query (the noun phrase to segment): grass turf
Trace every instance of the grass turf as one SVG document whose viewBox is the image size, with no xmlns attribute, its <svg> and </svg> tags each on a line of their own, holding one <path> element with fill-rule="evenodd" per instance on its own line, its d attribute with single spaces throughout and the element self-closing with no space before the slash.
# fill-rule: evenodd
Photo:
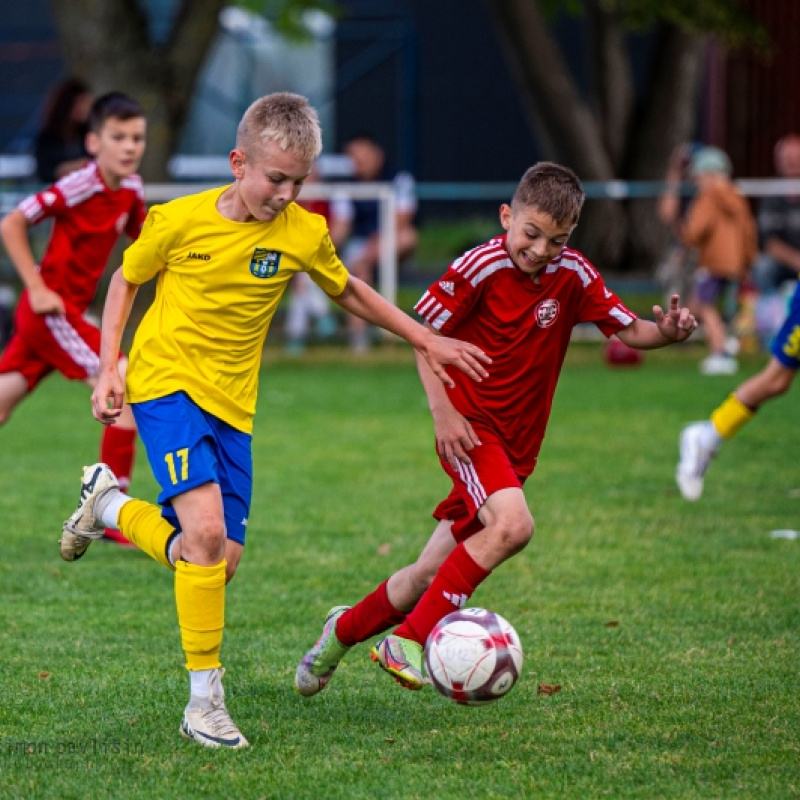
<svg viewBox="0 0 800 800">
<path fill-rule="evenodd" d="M 429 512 L 449 486 L 433 455 L 430 419 L 407 347 L 385 347 L 363 362 L 332 350 L 311 351 L 303 361 L 287 361 L 269 350 L 262 378 L 254 445 L 256 480 L 246 554 L 228 593 L 224 654 L 229 709 L 253 746 L 245 752 L 214 752 L 180 739 L 178 727 L 187 692 L 175 616 L 171 575 L 142 554 L 96 543 L 80 563 L 64 564 L 56 554 L 60 523 L 74 509 L 80 466 L 96 459 L 99 426 L 90 421 L 86 388 L 53 378 L 30 398 L 0 435 L 0 517 L 3 521 L 0 593 L 3 677 L 0 683 L 0 798 L 376 798 L 796 797 L 800 790 L 798 583 L 800 542 L 770 538 L 771 530 L 800 527 L 800 438 L 791 397 L 769 404 L 712 465 L 702 501 L 686 504 L 673 486 L 677 436 L 683 422 L 704 417 L 742 377 L 700 378 L 698 346 L 650 353 L 640 369 L 608 370 L 596 345 L 577 345 L 568 356 L 539 466 L 526 489 L 538 530 L 528 549 L 497 570 L 471 600 L 508 617 L 521 636 L 526 657 L 521 681 L 508 697 L 486 708 L 462 708 L 428 690 L 404 692 L 370 662 L 366 644 L 353 650 L 323 694 L 306 700 L 292 690 L 295 664 L 315 639 L 330 605 L 353 602 L 417 554 L 432 528 Z M 150 500 L 157 492 L 142 452 L 132 489 Z M 561 686 L 553 695 L 538 693 L 540 683 Z M 744 365 L 752 373 L 762 364 L 757 357 Z"/>
</svg>

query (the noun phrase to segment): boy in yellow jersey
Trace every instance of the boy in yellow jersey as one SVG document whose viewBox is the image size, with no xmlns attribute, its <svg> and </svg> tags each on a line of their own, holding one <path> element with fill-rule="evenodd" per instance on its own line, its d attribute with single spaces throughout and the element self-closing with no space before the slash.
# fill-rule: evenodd
<svg viewBox="0 0 800 800">
<path fill-rule="evenodd" d="M 762 404 L 787 392 L 791 386 L 800 368 L 800 282 L 798 282 L 792 298 L 788 315 L 771 346 L 771 357 L 766 366 L 757 374 L 744 381 L 712 413 L 708 420 L 689 424 L 682 430 L 679 442 L 680 458 L 676 471 L 676 481 L 682 495 L 686 500 L 695 501 L 701 497 L 704 485 L 704 477 L 711 461 L 725 441 L 731 438 L 751 419 Z"/>
<path fill-rule="evenodd" d="M 229 161 L 235 182 L 228 186 L 185 197 L 151 209 L 139 239 L 128 250 L 109 287 L 103 315 L 100 372 L 92 398 L 93 416 L 105 425 L 118 419 L 126 393 L 161 492 L 158 506 L 121 494 L 114 475 L 103 463 L 84 468 L 80 504 L 63 528 L 61 552 L 75 560 L 111 523 L 161 564 L 174 571 L 178 622 L 190 680 L 190 697 L 180 728 L 183 735 L 209 747 L 243 748 L 249 744 L 231 718 L 224 703 L 220 654 L 224 624 L 225 587 L 236 571 L 243 549 L 252 488 L 251 434 L 263 342 L 282 294 L 295 274 L 303 270 L 342 308 L 392 332 L 411 343 L 445 384 L 453 385 L 444 365 L 454 365 L 477 381 L 486 375 L 487 358 L 478 347 L 436 335 L 382 298 L 365 283 L 349 275 L 332 246 L 325 221 L 294 203 L 322 147 L 317 113 L 298 94 L 278 93 L 258 99 L 243 115 Z M 155 276 L 158 280 L 155 298 L 135 334 L 125 386 L 115 364 L 121 338 L 138 287 Z"/>
</svg>

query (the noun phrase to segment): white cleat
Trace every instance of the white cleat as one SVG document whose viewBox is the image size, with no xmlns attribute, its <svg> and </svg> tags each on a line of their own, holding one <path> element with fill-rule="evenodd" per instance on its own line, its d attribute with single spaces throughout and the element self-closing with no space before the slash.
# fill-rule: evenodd
<svg viewBox="0 0 800 800">
<path fill-rule="evenodd" d="M 63 525 L 60 543 L 60 555 L 66 561 L 74 561 L 82 557 L 92 540 L 101 539 L 104 534 L 105 527 L 102 521 L 95 516 L 94 511 L 96 501 L 110 490 L 119 488 L 118 480 L 108 466 L 102 463 L 98 463 L 83 468 L 83 472 L 79 505 L 77 509 Z"/>
<path fill-rule="evenodd" d="M 248 747 L 249 743 L 232 720 L 226 708 L 224 700 L 224 690 L 221 679 L 225 671 L 222 667 L 211 671 L 209 678 L 209 697 L 200 698 L 193 695 L 186 707 L 180 729 L 182 736 L 193 740 L 204 746 L 213 748 L 224 747 L 235 749 Z"/>
<path fill-rule="evenodd" d="M 682 430 L 680 438 L 680 458 L 676 471 L 676 481 L 679 489 L 685 500 L 696 501 L 701 497 L 704 485 L 704 476 L 715 453 L 702 444 L 704 429 L 713 423 L 706 421 L 689 424 Z"/>
</svg>

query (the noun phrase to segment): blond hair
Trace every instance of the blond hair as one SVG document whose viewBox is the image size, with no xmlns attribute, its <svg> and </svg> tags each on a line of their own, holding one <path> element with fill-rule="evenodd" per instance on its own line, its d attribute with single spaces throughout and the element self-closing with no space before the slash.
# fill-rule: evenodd
<svg viewBox="0 0 800 800">
<path fill-rule="evenodd" d="M 281 92 L 264 96 L 253 102 L 243 115 L 237 130 L 236 147 L 246 154 L 251 154 L 254 149 L 259 149 L 273 140 L 285 151 L 290 151 L 303 160 L 312 161 L 320 154 L 322 147 L 321 130 L 317 113 L 305 97 L 293 93 Z"/>
<path fill-rule="evenodd" d="M 584 191 L 580 181 L 571 169 L 551 162 L 539 162 L 527 170 L 520 181 L 512 199 L 511 206 L 515 212 L 524 207 L 534 207 L 550 216 L 559 225 L 573 225 L 577 223 L 585 197 Z"/>
</svg>

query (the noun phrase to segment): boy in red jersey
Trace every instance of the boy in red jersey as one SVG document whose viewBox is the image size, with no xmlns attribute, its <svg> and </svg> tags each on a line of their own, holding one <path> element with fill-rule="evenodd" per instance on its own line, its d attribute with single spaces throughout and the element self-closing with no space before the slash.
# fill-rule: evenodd
<svg viewBox="0 0 800 800">
<path fill-rule="evenodd" d="M 597 271 L 582 254 L 565 246 L 576 223 L 585 196 L 579 180 L 569 169 L 544 161 L 527 170 L 510 203 L 500 207 L 500 220 L 506 233 L 464 254 L 422 296 L 415 308 L 433 330 L 477 345 L 493 359 L 488 377 L 478 384 L 454 375 L 454 388 L 438 387 L 429 369 L 418 360 L 419 373 L 429 401 L 441 465 L 453 482 L 453 490 L 435 509 L 436 528 L 417 561 L 396 572 L 353 607 L 339 606 L 330 610 L 320 638 L 299 663 L 294 684 L 300 693 L 309 697 L 324 688 L 347 649 L 398 624 L 399 628 L 372 647 L 371 657 L 407 689 L 421 689 L 426 682 L 422 669 L 423 648 L 430 631 L 443 616 L 461 607 L 494 569 L 526 546 L 535 526 L 521 487 L 535 468 L 557 382 L 574 325 L 592 321 L 607 337 L 615 334 L 629 347 L 649 350 L 687 339 L 698 323 L 673 294 L 668 311 L 653 307 L 655 322 L 638 319 L 605 284 Z"/>
<path fill-rule="evenodd" d="M 87 147 L 95 160 L 46 189 L 26 198 L 0 222 L 0 236 L 24 286 L 14 317 L 14 332 L 0 359 L 0 427 L 7 421 L 16 407 L 50 372 L 59 371 L 68 379 L 81 380 L 94 388 L 99 368 L 100 329 L 83 318 L 95 294 L 110 254 L 123 231 L 132 239 L 138 238 L 146 213 L 141 179 L 136 173 L 145 148 L 146 123 L 143 110 L 135 100 L 116 91 L 98 98 L 91 107 Z M 101 442 L 101 460 L 111 465 L 124 487 L 130 482 L 136 444 L 136 425 L 127 406 L 116 426 L 105 428 Z M 28 228 L 46 219 L 53 219 L 53 230 L 40 266 L 36 264 L 28 238 Z M 126 545 L 128 541 L 116 531 L 108 530 L 106 536 Z M 120 366 L 124 372 L 126 361 L 120 353 Z"/>
</svg>

